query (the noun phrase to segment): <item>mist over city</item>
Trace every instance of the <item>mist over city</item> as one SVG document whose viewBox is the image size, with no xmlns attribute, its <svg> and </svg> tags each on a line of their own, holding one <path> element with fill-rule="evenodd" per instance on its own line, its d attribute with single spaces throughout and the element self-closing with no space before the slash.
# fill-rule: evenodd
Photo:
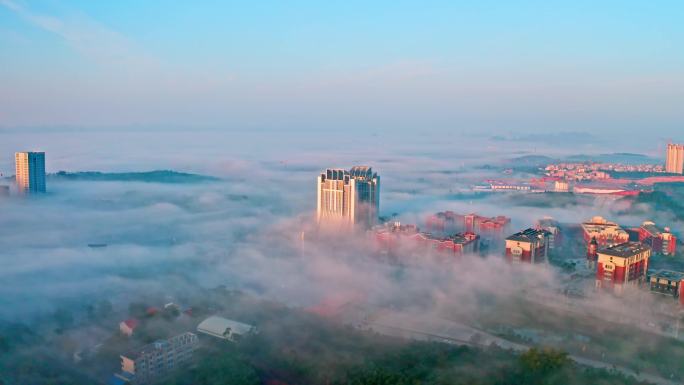
<svg viewBox="0 0 684 385">
<path fill-rule="evenodd" d="M 684 37 L 682 4 L 622 2 L 613 4 L 514 2 L 463 3 L 251 3 L 81 2 L 0 0 L 0 385 L 117 385 L 484 384 L 684 384 L 684 92 L 684 56 L 675 47 Z"/>
</svg>

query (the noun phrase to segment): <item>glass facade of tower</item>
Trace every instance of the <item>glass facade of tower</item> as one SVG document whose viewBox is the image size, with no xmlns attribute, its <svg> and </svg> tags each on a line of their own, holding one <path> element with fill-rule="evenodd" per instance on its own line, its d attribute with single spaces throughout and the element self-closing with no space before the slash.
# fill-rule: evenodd
<svg viewBox="0 0 684 385">
<path fill-rule="evenodd" d="M 44 152 L 20 152 L 15 154 L 16 168 L 16 180 L 18 191 L 21 193 L 31 193 L 46 192 L 45 154 Z"/>
</svg>

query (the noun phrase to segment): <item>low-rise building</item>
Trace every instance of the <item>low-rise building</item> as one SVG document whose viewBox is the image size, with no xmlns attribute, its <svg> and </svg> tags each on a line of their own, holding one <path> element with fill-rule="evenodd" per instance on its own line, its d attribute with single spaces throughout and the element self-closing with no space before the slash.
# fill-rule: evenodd
<svg viewBox="0 0 684 385">
<path fill-rule="evenodd" d="M 187 332 L 165 340 L 160 340 L 144 346 L 140 348 L 129 351 L 121 355 L 121 368 L 122 372 L 129 374 L 131 379 L 130 382 L 134 384 L 143 384 L 156 381 L 162 379 L 167 375 L 177 369 L 188 365 L 192 358 L 193 354 L 198 347 L 198 337 L 193 333 Z"/>
<path fill-rule="evenodd" d="M 475 233 L 483 237 L 501 239 L 510 224 L 510 219 L 504 216 L 490 217 L 485 217 L 474 213 L 466 214 L 460 214 L 450 211 L 445 211 L 434 214 L 428 217 L 426 222 L 428 231 L 432 232 L 445 234 L 461 232 L 470 233 Z"/>
<path fill-rule="evenodd" d="M 637 229 L 639 241 L 651 247 L 654 254 L 669 255 L 674 255 L 676 252 L 676 244 L 677 238 L 671 233 L 669 228 L 667 226 L 662 230 L 657 227 L 654 222 L 646 221 Z"/>
<path fill-rule="evenodd" d="M 610 289 L 619 294 L 623 291 L 625 285 L 637 285 L 644 281 L 648 268 L 649 259 L 651 255 L 651 248 L 638 242 L 626 242 L 598 250 L 598 255 L 596 269 L 596 287 Z"/>
<path fill-rule="evenodd" d="M 215 337 L 232 341 L 236 341 L 249 334 L 256 332 L 256 327 L 252 325 L 247 324 L 217 316 L 211 316 L 200 323 L 197 328 L 198 332 L 206 334 Z"/>
<path fill-rule="evenodd" d="M 122 334 L 127 336 L 130 337 L 134 334 L 135 329 L 139 326 L 139 322 L 136 318 L 131 318 L 124 321 L 120 322 L 119 327 Z"/>
<path fill-rule="evenodd" d="M 538 263 L 542 263 L 547 261 L 549 245 L 549 232 L 541 229 L 530 228 L 514 234 L 505 239 L 505 253 L 506 257 L 509 262 Z"/>
<path fill-rule="evenodd" d="M 470 232 L 454 234 L 442 237 L 438 237 L 428 233 L 420 233 L 413 237 L 419 249 L 427 251 L 429 253 L 435 253 L 447 256 L 461 256 L 465 254 L 470 254 L 478 252 L 479 236 Z"/>
<path fill-rule="evenodd" d="M 420 231 L 416 225 L 404 224 L 397 222 L 393 222 L 382 225 L 375 226 L 371 231 L 376 251 L 385 254 L 395 255 L 408 248 L 412 248 L 414 243 L 412 239 L 420 233 Z"/>
<path fill-rule="evenodd" d="M 629 241 L 629 234 L 616 223 L 607 220 L 600 216 L 596 216 L 581 224 L 584 240 L 588 245 L 592 239 L 595 239 L 600 248 L 613 246 L 619 244 L 624 243 Z"/>
<path fill-rule="evenodd" d="M 678 300 L 681 305 L 684 305 L 684 272 L 680 272 L 667 270 L 656 270 L 647 272 L 647 282 L 650 292 L 670 296 Z"/>
<path fill-rule="evenodd" d="M 187 365 L 192 358 L 193 353 L 198 347 L 198 340 L 196 335 L 190 332 L 187 332 L 165 340 L 159 340 L 140 348 L 129 351 L 121 355 L 121 366 L 122 372 L 129 374 L 132 383 L 139 384 L 155 381 L 162 378 L 174 370 Z"/>
</svg>

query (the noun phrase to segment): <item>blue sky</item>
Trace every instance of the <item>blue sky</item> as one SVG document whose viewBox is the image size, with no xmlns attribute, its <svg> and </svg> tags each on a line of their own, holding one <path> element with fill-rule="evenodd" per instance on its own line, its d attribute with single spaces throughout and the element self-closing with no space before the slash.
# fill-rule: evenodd
<svg viewBox="0 0 684 385">
<path fill-rule="evenodd" d="M 191 127 L 289 129 L 305 127 L 333 131 L 344 127 L 418 130 L 533 130 L 631 132 L 655 130 L 669 137 L 684 127 L 684 6 L 681 1 L 461 1 L 348 1 L 340 2 L 284 1 L 235 2 L 217 1 L 178 2 L 166 1 L 42 1 L 0 0 L 0 127 Z"/>
</svg>

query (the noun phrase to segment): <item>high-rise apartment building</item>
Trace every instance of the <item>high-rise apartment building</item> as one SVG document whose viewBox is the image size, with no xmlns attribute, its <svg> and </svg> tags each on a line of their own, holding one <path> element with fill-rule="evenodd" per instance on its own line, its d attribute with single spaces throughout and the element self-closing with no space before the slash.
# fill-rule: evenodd
<svg viewBox="0 0 684 385">
<path fill-rule="evenodd" d="M 380 177 L 372 171 L 372 167 L 362 166 L 354 166 L 351 170 L 335 169 L 328 169 L 317 177 L 317 218 L 318 222 L 334 223 L 346 225 L 368 227 L 372 226 L 377 220 L 379 208 Z"/>
<path fill-rule="evenodd" d="M 667 145 L 666 162 L 666 172 L 671 173 L 684 174 L 684 144 L 676 144 L 670 143 Z"/>
<path fill-rule="evenodd" d="M 15 154 L 16 170 L 16 181 L 19 193 L 25 193 L 46 192 L 45 156 L 45 152 L 18 152 Z"/>
</svg>

